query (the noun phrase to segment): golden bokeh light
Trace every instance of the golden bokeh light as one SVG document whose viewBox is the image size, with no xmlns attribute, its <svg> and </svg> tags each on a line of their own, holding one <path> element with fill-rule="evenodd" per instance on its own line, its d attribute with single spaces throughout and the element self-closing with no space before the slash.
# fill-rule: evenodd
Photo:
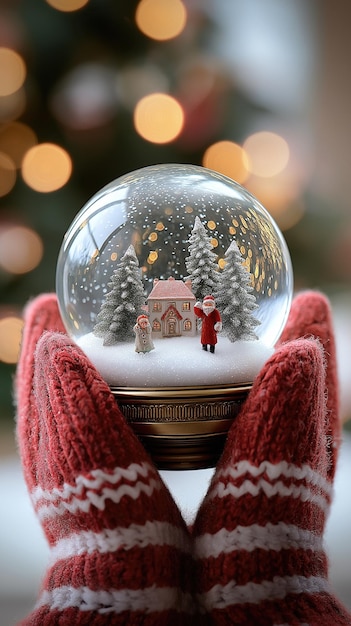
<svg viewBox="0 0 351 626">
<path fill-rule="evenodd" d="M 33 130 L 27 125 L 21 122 L 15 121 L 4 125 L 0 132 L 0 151 L 8 155 L 13 161 L 17 169 L 20 168 L 24 156 L 27 151 L 37 143 L 37 137 Z"/>
<path fill-rule="evenodd" d="M 288 144 L 284 138 L 274 132 L 263 131 L 252 134 L 243 142 L 243 147 L 248 156 L 248 169 L 253 175 L 263 177 L 270 177 L 275 176 L 285 169 L 289 161 L 290 153 Z"/>
<path fill-rule="evenodd" d="M 16 171 L 14 163 L 12 159 L 6 154 L 0 151 L 0 197 L 4 196 L 10 192 L 14 186 L 16 181 Z"/>
<path fill-rule="evenodd" d="M 23 274 L 32 271 L 41 261 L 43 254 L 43 244 L 41 239 L 35 231 L 25 226 L 12 226 L 4 228 L 0 231 L 0 267 L 9 273 L 14 274 Z"/>
<path fill-rule="evenodd" d="M 185 26 L 187 17 L 186 8 L 181 0 L 140 0 L 136 10 L 135 19 L 137 25 L 141 32 L 150 38 L 161 41 L 169 40 L 179 35 L 183 30 Z"/>
<path fill-rule="evenodd" d="M 46 0 L 47 4 L 56 9 L 63 12 L 72 12 L 78 10 L 87 5 L 89 0 Z"/>
<path fill-rule="evenodd" d="M 245 182 L 249 175 L 249 163 L 246 151 L 240 146 L 234 142 L 225 140 L 214 143 L 208 147 L 203 156 L 203 166 L 218 172 L 227 176 L 241 184 Z"/>
<path fill-rule="evenodd" d="M 150 264 L 152 264 L 156 262 L 158 258 L 158 252 L 156 251 L 151 251 L 148 256 L 147 261 Z"/>
<path fill-rule="evenodd" d="M 23 325 L 23 321 L 21 318 L 14 316 L 10 316 L 0 319 L 0 361 L 10 364 L 15 364 L 18 360 L 18 359 L 22 337 Z"/>
<path fill-rule="evenodd" d="M 301 186 L 299 182 L 288 176 L 286 171 L 275 177 L 267 178 L 254 177 L 250 178 L 246 186 L 251 193 L 256 197 L 269 212 L 277 223 L 280 229 L 283 231 L 287 230 L 297 224 L 303 217 L 305 210 L 303 205 L 299 200 L 301 193 Z"/>
<path fill-rule="evenodd" d="M 153 93 L 141 99 L 137 104 L 134 111 L 134 125 L 137 132 L 145 139 L 153 143 L 159 143 L 161 144 L 170 142 L 177 138 L 182 129 L 184 121 L 184 114 L 181 106 L 176 99 L 166 94 L 160 93 Z"/>
<path fill-rule="evenodd" d="M 9 96 L 21 88 L 26 78 L 26 67 L 23 59 L 17 52 L 11 49 L 3 47 L 0 47 L 0 96 L 3 97 Z"/>
<path fill-rule="evenodd" d="M 26 90 L 22 87 L 17 91 L 7 96 L 0 97 L 0 123 L 6 124 L 20 117 L 24 113 L 26 108 L 27 103 Z"/>
<path fill-rule="evenodd" d="M 27 185 L 36 191 L 45 193 L 55 191 L 65 185 L 68 181 L 72 172 L 72 162 L 68 153 L 58 145 L 49 143 L 44 143 L 33 147 L 25 154 L 22 164 L 22 176 Z"/>
</svg>

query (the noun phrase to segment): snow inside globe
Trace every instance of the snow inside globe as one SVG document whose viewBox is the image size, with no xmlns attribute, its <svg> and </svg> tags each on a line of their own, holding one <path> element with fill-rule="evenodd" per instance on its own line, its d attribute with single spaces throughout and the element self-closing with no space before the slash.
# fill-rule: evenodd
<svg viewBox="0 0 351 626">
<path fill-rule="evenodd" d="M 77 215 L 64 238 L 57 263 L 57 291 L 61 315 L 67 330 L 110 386 L 122 411 L 161 469 L 182 469 L 212 467 L 220 455 L 229 428 L 261 367 L 271 354 L 287 320 L 292 299 L 293 283 L 290 256 L 282 234 L 269 214 L 249 192 L 229 178 L 200 166 L 172 164 L 145 167 L 120 177 L 95 194 Z"/>
</svg>

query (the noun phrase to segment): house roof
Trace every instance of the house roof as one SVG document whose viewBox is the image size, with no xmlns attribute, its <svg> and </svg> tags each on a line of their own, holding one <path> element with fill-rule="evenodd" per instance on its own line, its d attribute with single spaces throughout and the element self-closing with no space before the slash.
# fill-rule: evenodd
<svg viewBox="0 0 351 626">
<path fill-rule="evenodd" d="M 162 316 L 161 319 L 162 321 L 167 317 L 169 313 L 171 313 L 176 316 L 179 320 L 183 319 L 182 315 L 179 312 L 174 305 L 170 305 L 166 310 Z"/>
<path fill-rule="evenodd" d="M 159 280 L 155 283 L 153 288 L 148 297 L 148 299 L 179 299 L 196 300 L 194 295 L 184 281 L 180 280 L 177 280 L 172 277 L 167 280 Z"/>
</svg>

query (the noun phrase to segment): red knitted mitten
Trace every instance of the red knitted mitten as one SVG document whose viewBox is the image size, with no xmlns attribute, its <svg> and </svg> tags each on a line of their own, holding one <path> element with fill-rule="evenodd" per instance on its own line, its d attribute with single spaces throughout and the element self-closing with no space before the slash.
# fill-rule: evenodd
<svg viewBox="0 0 351 626">
<path fill-rule="evenodd" d="M 323 546 L 323 534 L 332 494 L 332 481 L 340 435 L 338 421 L 335 352 L 328 301 L 317 293 L 305 293 L 295 299 L 283 341 L 256 379 L 252 391 L 229 434 L 225 449 L 194 525 L 194 554 L 197 561 L 197 590 L 204 623 L 220 625 L 263 626 L 330 626 L 351 624 L 351 616 L 335 598 L 328 582 L 328 565 Z"/>
<path fill-rule="evenodd" d="M 191 570 L 190 537 L 179 511 L 146 452 L 125 421 L 109 388 L 79 349 L 61 332 L 42 332 L 47 328 L 63 331 L 54 296 L 46 295 L 38 298 L 28 307 L 20 361 L 16 378 L 18 411 L 18 439 L 24 474 L 33 504 L 51 548 L 51 559 L 36 607 L 23 624 L 39 626 L 62 626 L 85 625 L 89 626 L 179 624 L 185 624 L 194 610 L 188 584 Z"/>
</svg>

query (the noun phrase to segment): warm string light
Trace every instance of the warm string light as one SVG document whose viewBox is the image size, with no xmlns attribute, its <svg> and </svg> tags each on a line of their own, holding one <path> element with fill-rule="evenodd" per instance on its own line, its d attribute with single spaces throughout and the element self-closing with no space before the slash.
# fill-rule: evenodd
<svg viewBox="0 0 351 626">
<path fill-rule="evenodd" d="M 12 159 L 6 154 L 0 152 L 0 197 L 7 195 L 11 191 L 15 184 L 16 180 L 16 170 L 15 165 Z"/>
<path fill-rule="evenodd" d="M 73 12 L 78 10 L 82 8 L 88 4 L 89 0 L 46 0 L 47 4 L 56 9 L 63 12 Z"/>
<path fill-rule="evenodd" d="M 178 101 L 173 97 L 167 94 L 161 93 L 152 93 L 139 100 L 134 111 L 134 123 L 136 131 L 145 139 L 151 142 L 161 144 L 173 141 L 181 132 L 184 122 L 184 113 L 182 108 Z"/>
<path fill-rule="evenodd" d="M 22 165 L 22 176 L 27 185 L 36 191 L 45 193 L 55 191 L 64 186 L 68 181 L 72 172 L 72 162 L 68 153 L 61 147 L 55 144 L 49 143 L 43 143 L 29 149 L 25 155 Z"/>
<path fill-rule="evenodd" d="M 244 141 L 242 146 L 228 140 L 219 141 L 209 146 L 204 153 L 202 161 L 203 166 L 228 176 L 237 182 L 246 186 L 270 212 L 282 230 L 287 230 L 300 221 L 304 213 L 304 206 L 296 201 L 301 191 L 296 173 L 294 173 L 290 158 L 290 150 L 287 141 L 281 136 L 276 133 L 265 131 L 250 134 Z"/>
<path fill-rule="evenodd" d="M 298 201 L 301 191 L 299 182 L 291 176 L 289 172 L 285 171 L 274 177 L 268 178 L 263 178 L 252 176 L 249 180 L 246 185 L 250 192 L 254 194 L 270 213 L 278 224 L 280 229 L 284 231 L 292 227 L 300 221 L 304 214 L 304 206 L 302 202 Z"/>
<path fill-rule="evenodd" d="M 241 184 L 243 184 L 247 179 L 249 175 L 249 168 L 248 157 L 244 149 L 237 144 L 231 141 L 220 141 L 211 145 L 205 152 L 203 156 L 203 166 L 226 175 Z"/>
<path fill-rule="evenodd" d="M 0 123 L 6 124 L 15 120 L 21 116 L 25 111 L 27 103 L 26 93 L 24 87 L 21 87 L 20 89 L 11 94 L 7 96 L 0 96 Z"/>
<path fill-rule="evenodd" d="M 18 122 L 10 122 L 2 127 L 0 131 L 0 198 L 11 192 L 16 183 L 17 175 L 16 170 L 20 168 L 24 155 L 37 141 L 36 135 L 26 124 Z"/>
<path fill-rule="evenodd" d="M 140 0 L 136 10 L 135 20 L 139 30 L 149 37 L 156 40 L 163 41 L 175 38 L 182 32 L 185 26 L 187 15 L 185 6 L 181 0 L 153 0 Z"/>
<path fill-rule="evenodd" d="M 17 175 L 15 169 L 21 169 L 23 179 L 31 188 L 39 192 L 53 192 L 64 186 L 70 178 L 72 171 L 72 161 L 68 152 L 56 144 L 46 143 L 38 145 L 36 135 L 30 127 L 22 122 L 14 121 L 4 125 L 0 131 L 0 197 L 7 195 L 14 187 Z"/>
<path fill-rule="evenodd" d="M 26 95 L 23 87 L 25 82 L 27 73 L 25 61 L 19 53 L 12 49 L 7 47 L 0 47 L 0 123 L 7 123 L 17 118 L 24 112 L 26 104 Z"/>
<path fill-rule="evenodd" d="M 6 122 L 0 132 L 0 197 L 8 194 L 14 187 L 16 180 L 16 169 L 22 168 L 22 176 L 26 183 L 32 188 L 40 192 L 50 192 L 55 191 L 65 185 L 71 176 L 72 164 L 69 154 L 61 147 L 53 144 L 45 143 L 38 146 L 36 134 L 26 124 L 10 119 L 19 115 L 23 112 L 25 98 L 23 87 L 27 74 L 25 62 L 20 54 L 10 48 L 0 47 L 0 121 Z M 87 3 L 77 0 L 57 0 L 57 5 L 61 4 L 61 10 L 74 10 Z"/>
<path fill-rule="evenodd" d="M 0 268 L 5 271 L 11 274 L 24 274 L 33 270 L 41 261 L 43 254 L 43 243 L 39 235 L 32 229 L 25 226 L 17 225 L 9 225 L 8 227 L 2 226 L 0 232 Z"/>
<path fill-rule="evenodd" d="M 0 131 L 0 151 L 8 156 L 13 161 L 14 165 L 18 170 L 21 167 L 22 161 L 26 152 L 35 145 L 37 144 L 37 137 L 34 131 L 29 126 L 22 122 L 14 121 L 3 126 Z"/>
<path fill-rule="evenodd" d="M 152 143 L 163 144 L 174 141 L 182 131 L 184 124 L 184 111 L 177 99 L 165 93 L 153 91 L 139 98 L 134 109 L 134 126 L 137 133 L 143 138 Z M 135 15 L 136 24 L 140 31 L 150 38 L 160 41 L 164 41 L 175 38 L 183 31 L 186 24 L 187 16 L 186 8 L 181 0 L 139 0 Z M 156 75 L 152 78 L 160 82 L 160 77 Z M 138 80 L 136 84 L 143 86 L 143 81 Z M 150 90 L 149 84 L 146 91 Z"/>
<path fill-rule="evenodd" d="M 0 361 L 1 361 L 7 364 L 14 364 L 18 361 L 23 329 L 23 321 L 20 317 L 13 315 L 9 315 L 0 319 Z"/>
<path fill-rule="evenodd" d="M 251 134 L 243 143 L 243 147 L 248 157 L 248 167 L 250 172 L 254 175 L 267 178 L 277 175 L 287 167 L 290 154 L 289 147 L 285 139 L 276 133 L 265 131 Z"/>
<path fill-rule="evenodd" d="M 4 47 L 0 47 L 0 97 L 5 97 L 13 94 L 23 86 L 26 76 L 26 66 L 22 57 L 14 50 Z"/>
</svg>

